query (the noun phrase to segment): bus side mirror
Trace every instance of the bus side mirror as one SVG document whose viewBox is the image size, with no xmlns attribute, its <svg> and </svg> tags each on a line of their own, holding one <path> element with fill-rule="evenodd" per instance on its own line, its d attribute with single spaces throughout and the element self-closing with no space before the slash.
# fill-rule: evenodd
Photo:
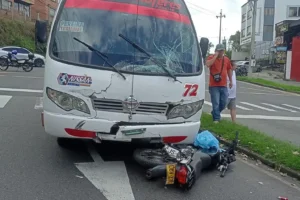
<svg viewBox="0 0 300 200">
<path fill-rule="evenodd" d="M 35 37 L 36 41 L 38 41 L 40 43 L 46 43 L 47 41 L 47 22 L 43 21 L 41 21 L 37 20 L 35 24 Z"/>
<path fill-rule="evenodd" d="M 200 42 L 200 47 L 202 54 L 203 59 L 205 59 L 207 54 L 209 43 L 209 39 L 204 37 L 201 37 Z"/>
</svg>

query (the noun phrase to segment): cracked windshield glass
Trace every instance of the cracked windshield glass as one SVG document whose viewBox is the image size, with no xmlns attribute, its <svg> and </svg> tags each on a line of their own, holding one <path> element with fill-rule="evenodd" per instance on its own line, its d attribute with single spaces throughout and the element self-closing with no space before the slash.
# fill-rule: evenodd
<svg viewBox="0 0 300 200">
<path fill-rule="evenodd" d="M 142 53 L 120 38 L 118 34 L 122 34 L 145 50 L 153 57 L 162 62 L 167 69 L 173 74 L 187 74 L 199 72 L 201 66 L 198 54 L 199 51 L 197 38 L 191 24 L 186 6 L 179 0 L 172 1 L 172 4 L 165 3 L 160 5 L 159 9 L 171 11 L 172 20 L 145 15 L 137 15 L 138 12 L 146 12 L 138 9 L 137 5 L 152 8 L 152 2 L 147 0 L 127 0 L 125 1 L 113 1 L 133 4 L 126 13 L 109 11 L 100 9 L 88 8 L 88 6 L 81 8 L 81 3 L 74 1 L 72 5 L 69 1 L 63 5 L 64 9 L 58 13 L 58 17 L 52 37 L 53 39 L 51 46 L 53 56 L 61 60 L 84 66 L 92 66 L 100 68 L 111 68 L 106 62 L 100 59 L 96 54 L 77 42 L 73 38 L 75 37 L 103 53 L 108 57 L 108 61 L 116 68 L 121 71 L 140 73 L 163 74 L 167 73 L 162 68 L 158 66 Z M 109 3 L 112 1 L 105 1 Z"/>
</svg>

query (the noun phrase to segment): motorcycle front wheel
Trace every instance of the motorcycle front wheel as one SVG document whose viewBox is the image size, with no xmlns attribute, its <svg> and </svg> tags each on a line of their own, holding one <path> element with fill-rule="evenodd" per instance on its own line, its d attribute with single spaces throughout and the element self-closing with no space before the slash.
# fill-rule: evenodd
<svg viewBox="0 0 300 200">
<path fill-rule="evenodd" d="M 22 66 L 22 68 L 25 72 L 29 72 L 33 70 L 33 64 L 26 64 Z"/>
<path fill-rule="evenodd" d="M 5 56 L 1 56 L 0 59 L 0 70 L 2 71 L 6 71 L 9 67 L 9 62 L 7 57 Z"/>
</svg>

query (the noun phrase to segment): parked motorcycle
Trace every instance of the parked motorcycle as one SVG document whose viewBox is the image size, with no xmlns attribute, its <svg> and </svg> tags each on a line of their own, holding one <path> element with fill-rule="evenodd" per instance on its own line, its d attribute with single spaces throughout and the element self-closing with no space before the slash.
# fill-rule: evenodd
<svg viewBox="0 0 300 200">
<path fill-rule="evenodd" d="M 225 149 L 221 150 L 216 153 L 212 154 L 202 152 L 201 149 L 197 148 L 192 145 L 183 145 L 165 144 L 163 148 L 153 149 L 138 149 L 135 151 L 133 156 L 137 163 L 146 168 L 147 168 L 146 174 L 146 178 L 149 180 L 161 177 L 165 177 L 166 179 L 165 185 L 171 185 L 175 184 L 185 190 L 190 190 L 194 184 L 196 180 L 200 177 L 201 172 L 206 169 L 212 168 L 216 168 L 220 170 L 220 176 L 224 177 L 230 163 L 235 162 L 235 150 L 238 143 L 238 131 L 235 138 L 229 147 Z"/>
<path fill-rule="evenodd" d="M 237 67 L 236 70 L 236 76 L 248 76 L 248 73 L 247 66 L 243 65 L 241 65 Z"/>
<path fill-rule="evenodd" d="M 22 68 L 25 72 L 29 72 L 33 70 L 34 64 L 34 54 L 30 53 L 29 55 L 28 53 L 28 59 L 19 59 L 16 57 L 17 53 L 16 49 L 11 52 L 8 52 L 8 54 L 0 57 L 0 70 L 5 71 L 10 67 L 18 67 L 16 68 L 22 67 Z"/>
</svg>

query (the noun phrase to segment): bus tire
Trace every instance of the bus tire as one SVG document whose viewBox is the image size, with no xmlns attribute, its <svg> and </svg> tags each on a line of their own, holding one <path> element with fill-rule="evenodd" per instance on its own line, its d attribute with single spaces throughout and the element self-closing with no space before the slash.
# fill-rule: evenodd
<svg viewBox="0 0 300 200">
<path fill-rule="evenodd" d="M 57 143 L 60 147 L 65 148 L 69 148 L 72 142 L 72 139 L 70 138 L 59 138 L 61 137 L 57 138 Z"/>
</svg>

